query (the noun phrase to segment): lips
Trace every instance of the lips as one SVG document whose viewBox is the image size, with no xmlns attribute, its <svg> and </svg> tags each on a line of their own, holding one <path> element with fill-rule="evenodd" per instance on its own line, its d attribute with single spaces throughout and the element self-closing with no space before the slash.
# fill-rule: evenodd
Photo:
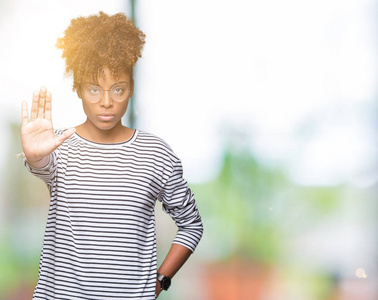
<svg viewBox="0 0 378 300">
<path fill-rule="evenodd" d="M 116 116 L 112 114 L 99 114 L 97 115 L 100 120 L 103 121 L 110 121 Z"/>
</svg>

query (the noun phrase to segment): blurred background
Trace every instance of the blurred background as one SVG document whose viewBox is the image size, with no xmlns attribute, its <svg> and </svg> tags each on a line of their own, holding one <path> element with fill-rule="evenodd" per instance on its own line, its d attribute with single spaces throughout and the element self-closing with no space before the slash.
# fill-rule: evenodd
<svg viewBox="0 0 378 300">
<path fill-rule="evenodd" d="M 0 117 L 2 146 L 0 154 L 0 299 L 15 300 L 30 299 L 38 277 L 38 266 L 49 202 L 48 192 L 43 183 L 29 174 L 16 154 L 22 152 L 20 140 L 21 100 L 28 100 L 30 105 L 32 92 L 44 85 L 52 92 L 54 128 L 65 128 L 77 125 L 85 120 L 80 101 L 71 89 L 71 79 L 64 77 L 64 62 L 54 44 L 74 17 L 93 14 L 101 10 L 110 14 L 122 12 L 135 19 L 136 24 L 147 36 L 144 51 L 135 71 L 136 91 L 125 124 L 158 135 L 167 141 L 182 160 L 185 176 L 194 191 L 205 228 L 204 235 L 195 253 L 174 279 L 170 291 L 161 295 L 158 299 L 199 300 L 324 300 L 378 300 L 378 163 L 377 158 L 378 98 L 378 0 L 269 0 L 265 1 L 221 0 L 109 0 L 105 1 L 41 0 L 0 0 L 0 66 L 1 104 Z M 158 203 L 156 208 L 159 263 L 166 254 L 176 231 L 175 226 Z"/>
</svg>

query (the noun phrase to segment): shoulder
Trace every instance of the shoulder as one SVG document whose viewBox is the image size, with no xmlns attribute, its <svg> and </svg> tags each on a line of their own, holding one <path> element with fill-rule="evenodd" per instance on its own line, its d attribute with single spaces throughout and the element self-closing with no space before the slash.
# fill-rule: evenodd
<svg viewBox="0 0 378 300">
<path fill-rule="evenodd" d="M 138 139 L 139 141 L 143 141 L 144 143 L 148 143 L 152 145 L 154 144 L 160 146 L 164 147 L 168 149 L 172 149 L 171 148 L 167 142 L 161 138 L 153 134 L 142 130 L 138 130 Z"/>
<path fill-rule="evenodd" d="M 165 155 L 169 156 L 171 160 L 178 160 L 178 158 L 168 143 L 163 139 L 151 133 L 142 130 L 138 130 L 138 135 L 136 139 L 134 144 L 137 146 L 142 147 L 147 150 L 151 150 L 155 152 L 157 154 Z"/>
</svg>

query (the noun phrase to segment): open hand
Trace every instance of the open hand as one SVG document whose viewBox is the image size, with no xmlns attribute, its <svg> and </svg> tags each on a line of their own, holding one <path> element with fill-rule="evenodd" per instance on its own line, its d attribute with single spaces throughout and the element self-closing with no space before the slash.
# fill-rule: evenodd
<svg viewBox="0 0 378 300">
<path fill-rule="evenodd" d="M 51 94 L 45 87 L 41 87 L 40 92 L 36 91 L 33 93 L 33 97 L 30 120 L 29 121 L 27 102 L 23 100 L 22 107 L 22 118 L 21 135 L 23 151 L 26 157 L 29 162 L 36 162 L 47 156 L 59 146 L 75 132 L 75 128 L 68 129 L 61 136 L 55 136 L 51 116 Z"/>
</svg>

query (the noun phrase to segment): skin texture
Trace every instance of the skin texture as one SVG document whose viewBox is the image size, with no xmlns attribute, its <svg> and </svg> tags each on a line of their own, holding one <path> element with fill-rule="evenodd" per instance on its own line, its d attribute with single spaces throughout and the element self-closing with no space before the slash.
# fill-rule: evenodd
<svg viewBox="0 0 378 300">
<path fill-rule="evenodd" d="M 49 155 L 53 151 L 69 137 L 76 132 L 81 136 L 89 140 L 100 143 L 115 143 L 124 141 L 130 138 L 133 134 L 133 130 L 122 125 L 121 120 L 127 109 L 128 105 L 129 99 L 122 102 L 116 102 L 112 100 L 108 91 L 104 92 L 104 96 L 99 103 L 91 103 L 82 99 L 83 109 L 87 117 L 86 121 L 75 128 L 69 129 L 57 138 L 54 134 L 51 116 L 51 108 L 52 96 L 44 86 L 39 91 L 33 92 L 33 101 L 29 120 L 27 104 L 24 100 L 22 104 L 22 121 L 21 134 L 24 153 L 28 162 L 32 167 L 41 168 L 47 165 L 49 161 Z M 172 278 L 187 260 L 190 256 L 192 252 L 187 248 L 178 244 L 173 243 L 164 261 L 158 269 L 159 273 Z M 113 77 L 108 67 L 103 69 L 105 77 L 98 77 L 98 85 L 104 90 L 110 90 L 110 88 L 119 82 L 129 82 L 131 87 L 129 97 L 131 97 L 133 90 L 132 80 L 129 74 L 121 72 L 117 79 Z M 156 280 L 156 294 L 157 296 L 162 292 L 160 282 Z M 101 118 L 101 115 L 112 115 L 108 118 Z M 83 98 L 80 90 L 78 90 L 78 97 Z"/>
<path fill-rule="evenodd" d="M 127 83 L 130 88 L 129 98 L 122 102 L 116 102 L 112 100 L 108 91 L 105 91 L 103 97 L 99 103 L 92 103 L 85 100 L 80 90 L 78 90 L 78 95 L 82 100 L 83 109 L 88 119 L 82 124 L 76 127 L 76 130 L 79 135 L 89 140 L 100 143 L 115 143 L 124 141 L 128 139 L 132 136 L 133 130 L 127 127 L 123 126 L 121 121 L 128 107 L 129 99 L 132 95 L 133 91 L 133 84 L 129 74 L 122 72 L 119 74 L 118 81 L 113 77 L 109 68 L 105 67 L 103 69 L 105 77 L 98 77 L 98 84 L 96 84 L 104 90 L 109 90 L 116 84 L 122 82 Z M 89 81 L 85 83 L 94 83 Z"/>
<path fill-rule="evenodd" d="M 75 129 L 70 129 L 66 131 L 61 136 L 56 137 L 53 130 L 53 126 L 51 118 L 51 94 L 45 87 L 41 87 L 40 91 L 35 91 L 33 94 L 33 98 L 30 119 L 29 121 L 27 102 L 25 101 L 22 102 L 22 116 L 21 137 L 24 155 L 31 166 L 37 168 L 41 168 L 47 165 L 49 160 L 49 154 L 53 151 L 75 132 Z"/>
<path fill-rule="evenodd" d="M 172 244 L 172 245 L 165 259 L 161 265 L 158 270 L 159 273 L 169 277 L 172 278 L 179 270 L 187 260 L 190 256 L 193 253 L 189 249 L 185 247 L 178 244 Z M 156 295 L 158 296 L 162 290 L 161 287 L 160 282 L 157 281 L 156 290 Z"/>
</svg>

